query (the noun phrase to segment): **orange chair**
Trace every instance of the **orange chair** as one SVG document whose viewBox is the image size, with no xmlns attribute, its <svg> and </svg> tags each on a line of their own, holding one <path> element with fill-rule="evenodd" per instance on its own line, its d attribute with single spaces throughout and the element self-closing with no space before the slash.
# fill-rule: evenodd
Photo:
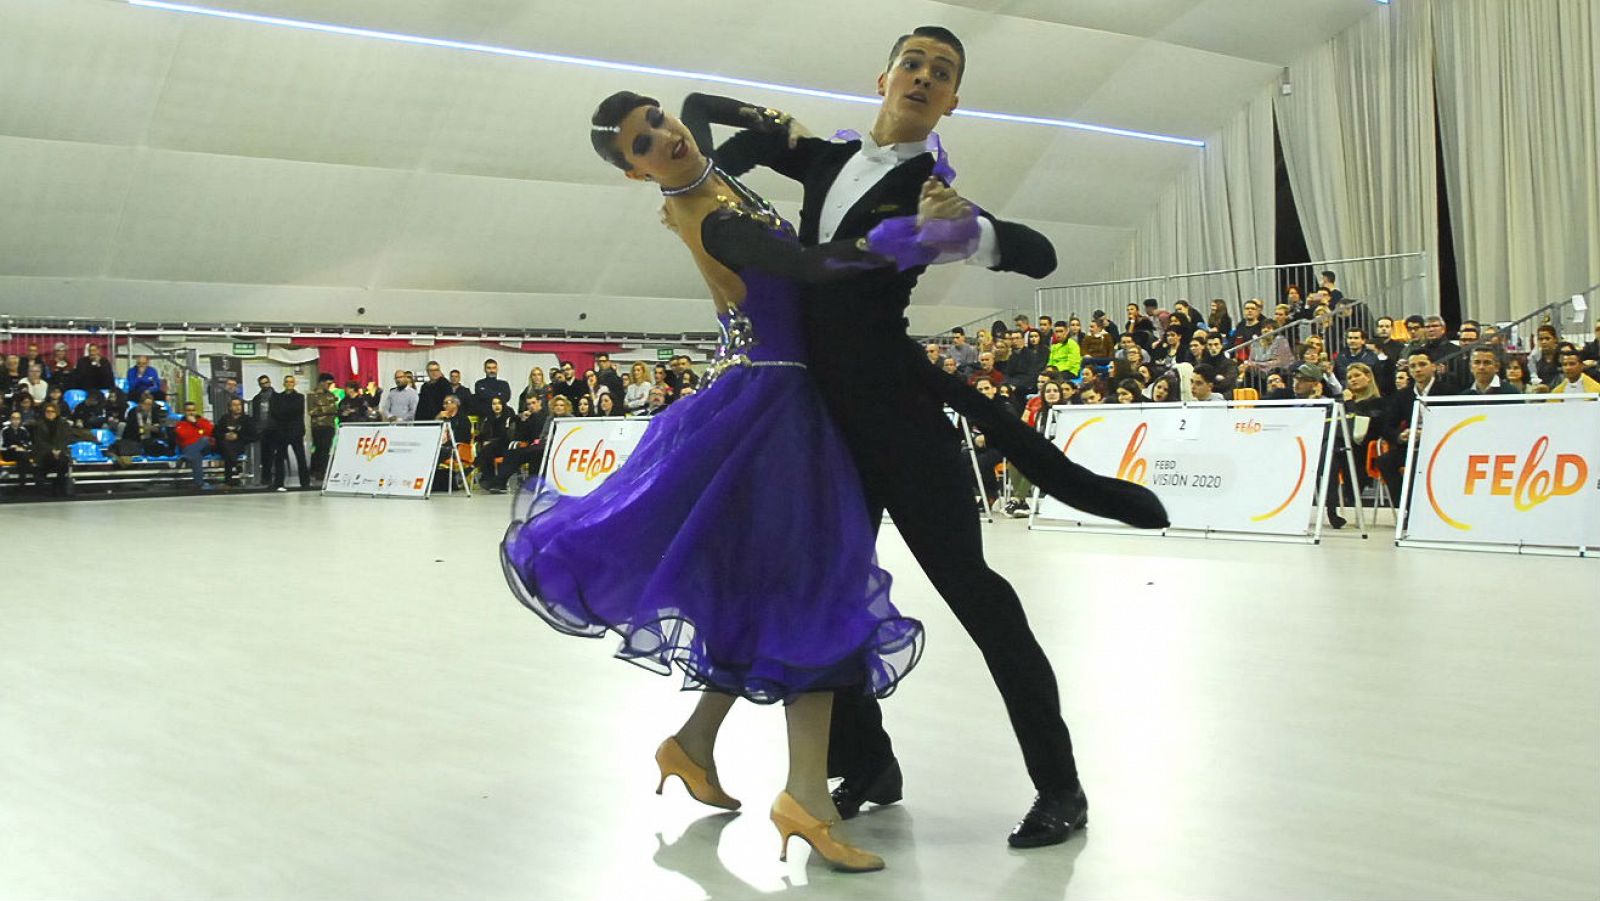
<svg viewBox="0 0 1600 901">
<path fill-rule="evenodd" d="M 1377 459 L 1389 450 L 1390 445 L 1382 439 L 1376 439 L 1368 442 L 1365 464 L 1366 473 L 1372 480 L 1375 490 L 1375 506 L 1379 504 L 1393 508 L 1395 504 L 1393 499 L 1389 497 L 1386 483 L 1383 478 L 1383 474 L 1377 465 Z"/>
<path fill-rule="evenodd" d="M 1260 397 L 1259 393 L 1255 388 L 1241 387 L 1233 390 L 1233 400 L 1236 402 L 1246 402 L 1242 405 L 1248 406 L 1252 402 L 1258 401 Z"/>
</svg>

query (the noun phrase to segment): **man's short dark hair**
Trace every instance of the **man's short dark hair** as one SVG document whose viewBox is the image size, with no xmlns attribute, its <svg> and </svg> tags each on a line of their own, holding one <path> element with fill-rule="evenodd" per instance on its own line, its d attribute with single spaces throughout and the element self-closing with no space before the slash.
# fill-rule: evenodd
<svg viewBox="0 0 1600 901">
<path fill-rule="evenodd" d="M 1470 327 L 1475 330 L 1481 330 L 1480 324 L 1477 320 L 1465 320 L 1461 323 L 1460 328 L 1463 329 Z"/>
<path fill-rule="evenodd" d="M 335 379 L 333 375 L 329 373 L 320 373 L 318 379 L 318 383 L 326 382 L 331 383 L 335 381 Z"/>
<path fill-rule="evenodd" d="M 973 382 L 973 386 L 976 387 L 982 383 L 988 383 L 992 388 L 994 384 L 992 380 L 986 377 L 982 377 L 977 379 Z"/>
<path fill-rule="evenodd" d="M 921 26 L 914 29 L 911 33 L 900 36 L 896 41 L 889 56 L 886 68 L 892 67 L 905 43 L 915 37 L 929 38 L 948 45 L 958 53 L 956 83 L 958 89 L 964 75 L 966 56 L 964 46 L 958 37 L 951 31 L 941 26 Z"/>
<path fill-rule="evenodd" d="M 1352 333 L 1360 335 L 1363 341 L 1367 340 L 1368 337 L 1363 328 L 1353 326 L 1346 329 L 1347 336 Z"/>
<path fill-rule="evenodd" d="M 1146 309 L 1152 309 L 1160 307 L 1157 299 L 1153 298 L 1148 298 L 1144 300 L 1143 304 Z"/>
<path fill-rule="evenodd" d="M 951 329 L 950 332 L 953 335 L 960 335 L 965 336 L 965 332 L 963 328 L 958 326 Z"/>
<path fill-rule="evenodd" d="M 1330 281 L 1336 281 L 1337 280 L 1335 272 L 1331 270 L 1325 270 L 1320 273 L 1320 276 L 1324 279 Z"/>
<path fill-rule="evenodd" d="M 1214 368 L 1208 364 L 1198 364 L 1193 367 L 1193 374 L 1199 376 L 1209 383 L 1216 378 L 1216 372 Z"/>
<path fill-rule="evenodd" d="M 488 358 L 484 360 L 484 365 L 492 363 L 498 365 L 497 361 L 493 358 Z"/>
</svg>

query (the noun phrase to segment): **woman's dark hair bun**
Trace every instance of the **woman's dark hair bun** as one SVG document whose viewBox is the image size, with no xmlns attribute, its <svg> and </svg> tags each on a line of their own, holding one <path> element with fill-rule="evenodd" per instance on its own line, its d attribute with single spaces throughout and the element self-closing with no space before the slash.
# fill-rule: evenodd
<svg viewBox="0 0 1600 901">
<path fill-rule="evenodd" d="M 660 106 L 659 100 L 627 91 L 620 91 L 609 96 L 599 104 L 591 119 L 591 138 L 593 147 L 600 157 L 625 171 L 631 170 L 632 166 L 626 159 L 617 142 L 621 124 L 634 109 L 643 106 Z"/>
</svg>

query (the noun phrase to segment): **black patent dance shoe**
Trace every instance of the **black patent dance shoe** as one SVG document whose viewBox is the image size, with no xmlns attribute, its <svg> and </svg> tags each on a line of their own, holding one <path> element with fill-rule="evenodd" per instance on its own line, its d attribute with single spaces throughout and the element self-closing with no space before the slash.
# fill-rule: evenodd
<svg viewBox="0 0 1600 901">
<path fill-rule="evenodd" d="M 897 760 L 891 760 L 888 765 L 870 777 L 848 777 L 830 794 L 842 819 L 847 820 L 857 817 L 864 802 L 881 806 L 896 803 L 903 798 L 903 776 Z"/>
<path fill-rule="evenodd" d="M 1030 810 L 1011 832 L 1007 842 L 1011 847 L 1022 849 L 1044 847 L 1065 842 L 1074 832 L 1083 830 L 1087 824 L 1088 801 L 1081 785 L 1075 789 L 1044 791 L 1038 794 Z"/>
</svg>

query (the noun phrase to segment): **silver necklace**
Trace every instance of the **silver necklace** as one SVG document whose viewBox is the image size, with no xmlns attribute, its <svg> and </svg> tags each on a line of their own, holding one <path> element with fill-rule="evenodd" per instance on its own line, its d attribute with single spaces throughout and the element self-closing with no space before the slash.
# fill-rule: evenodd
<svg viewBox="0 0 1600 901">
<path fill-rule="evenodd" d="M 714 169 L 713 161 L 708 158 L 704 171 L 691 183 L 685 186 L 677 188 L 662 187 L 660 191 L 663 196 L 679 196 L 693 191 L 699 188 L 708 180 Z"/>
</svg>

